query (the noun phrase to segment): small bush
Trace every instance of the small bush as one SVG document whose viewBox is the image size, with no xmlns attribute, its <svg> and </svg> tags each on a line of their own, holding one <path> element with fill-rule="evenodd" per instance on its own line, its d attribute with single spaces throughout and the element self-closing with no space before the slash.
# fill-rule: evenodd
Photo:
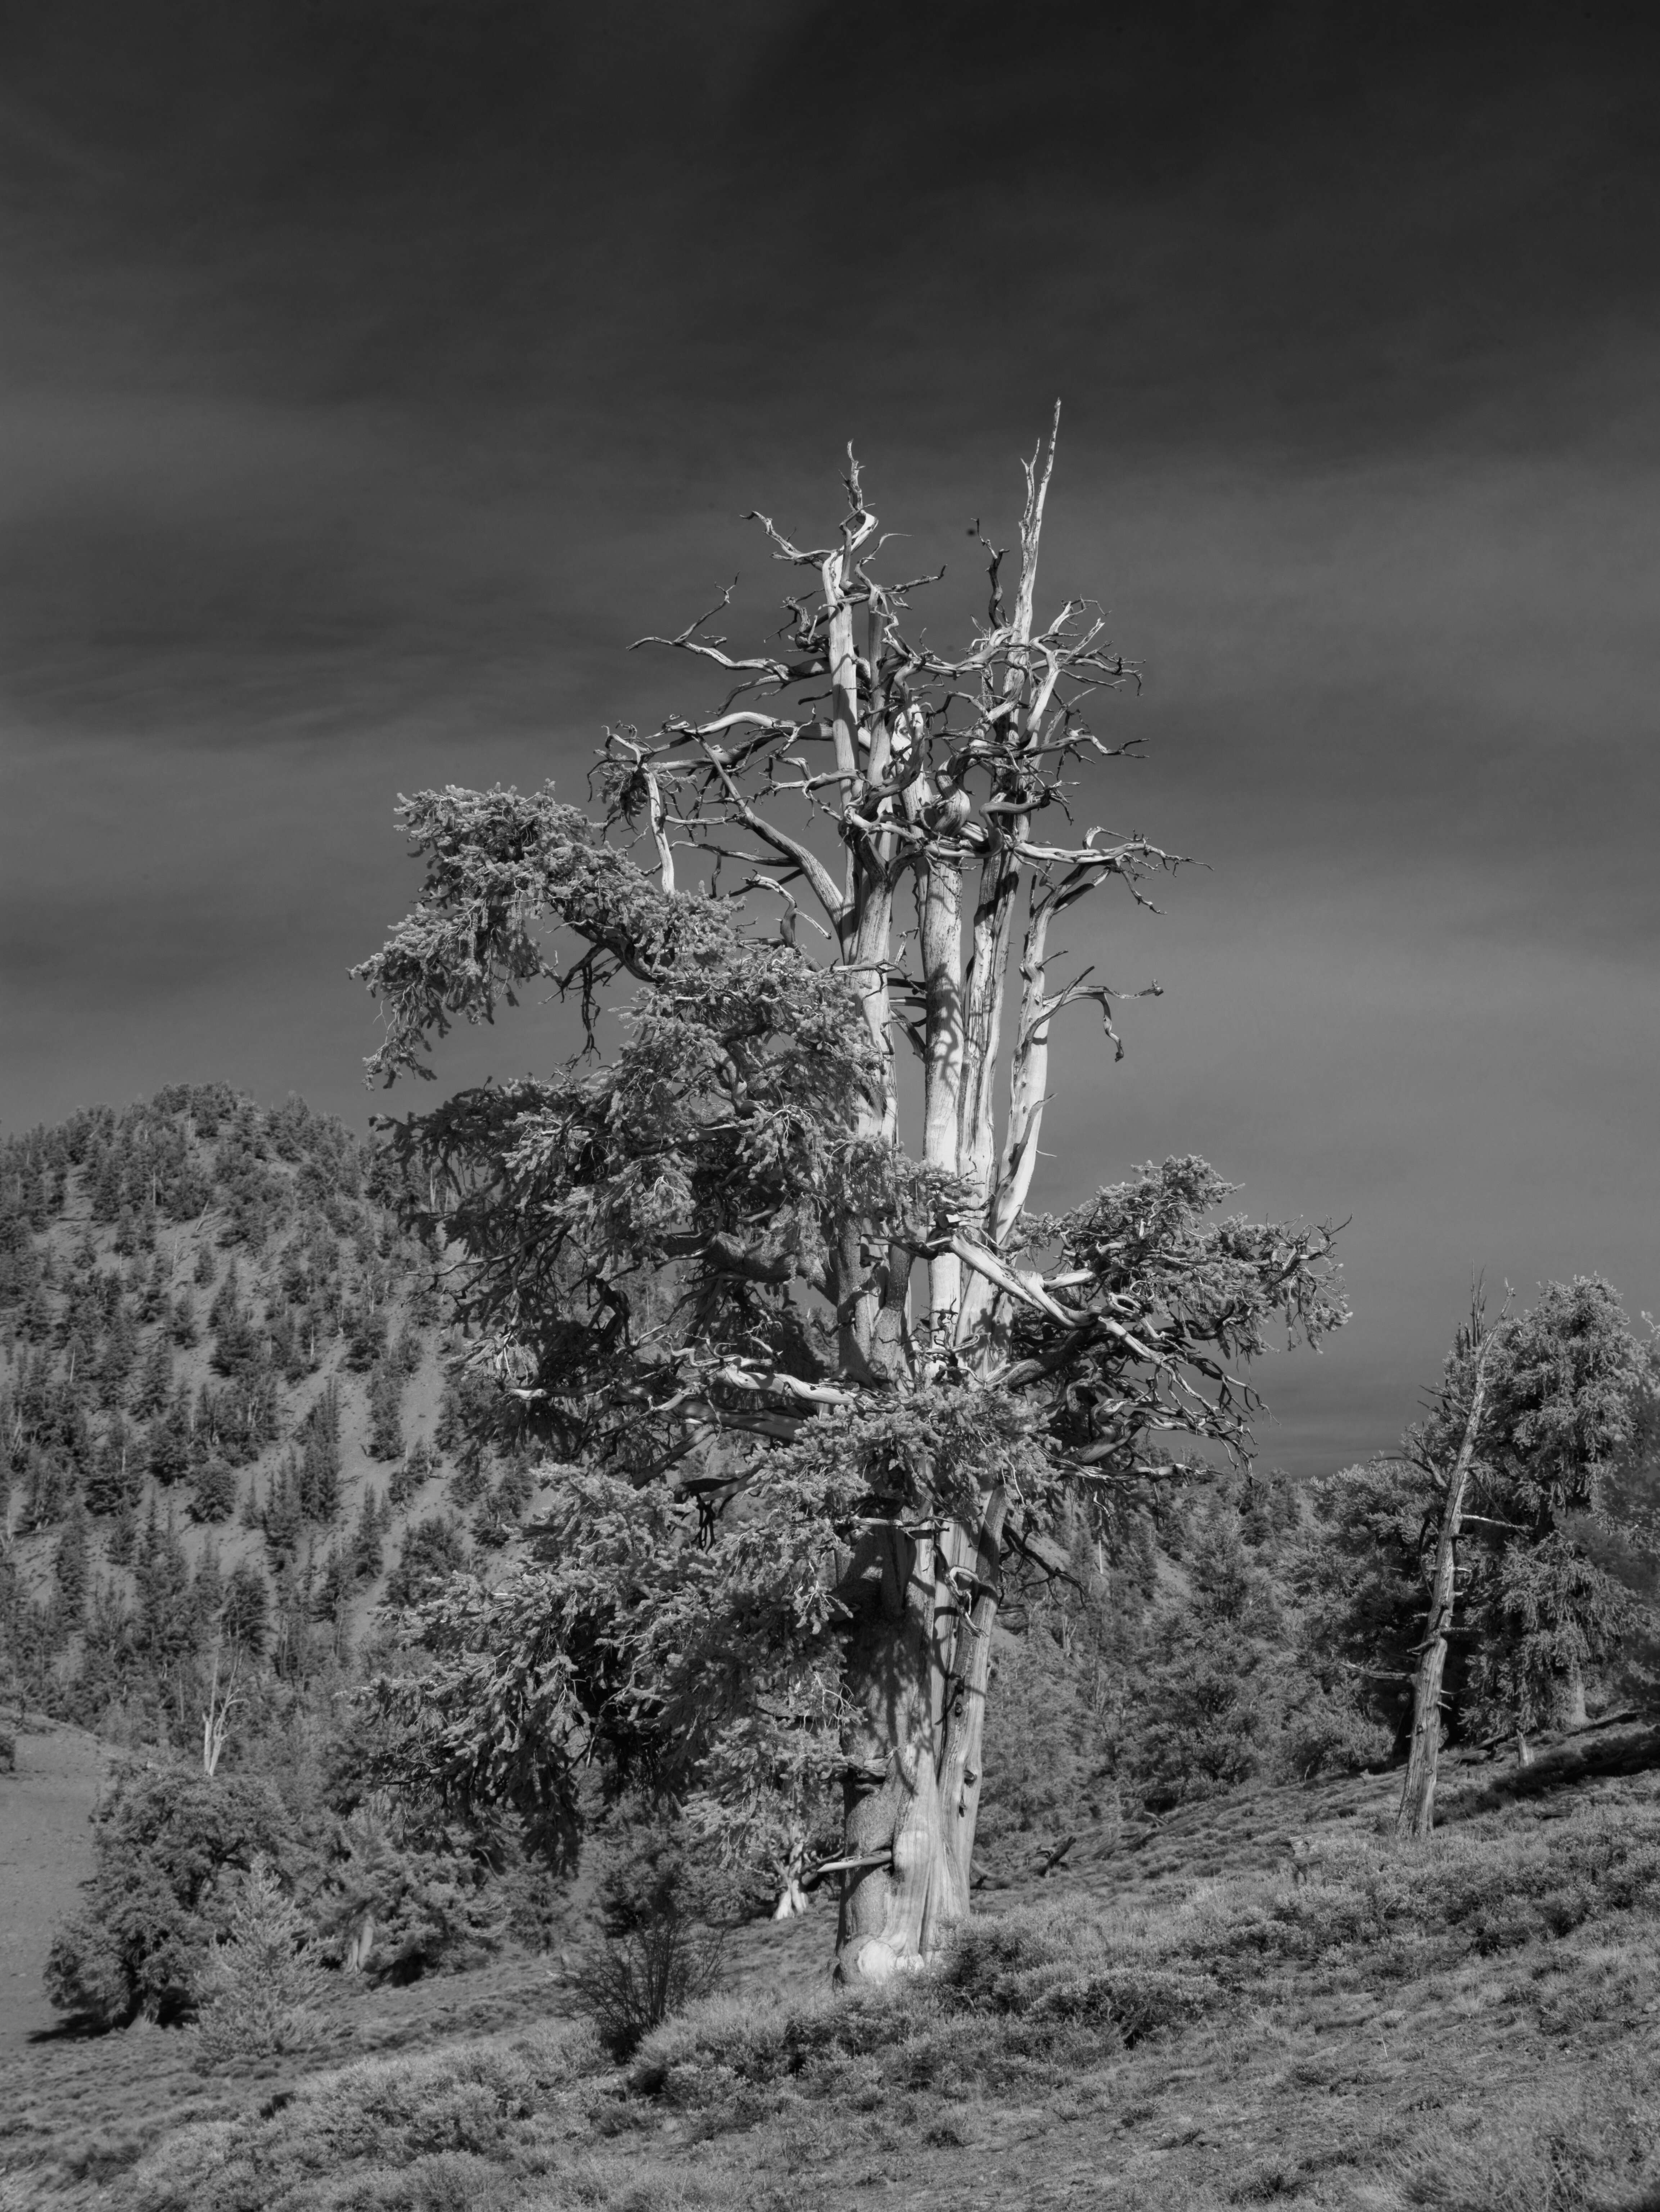
<svg viewBox="0 0 1660 2212">
<path fill-rule="evenodd" d="M 1131 2045 L 1159 2029 L 1187 2024 L 1209 2009 L 1221 1994 L 1215 1978 L 1183 1960 L 1164 1960 L 1136 1928 L 1051 1907 L 967 1923 L 957 1932 L 936 1972 L 948 2008 L 1015 2016 L 1035 2023 L 1110 2029 Z"/>
<path fill-rule="evenodd" d="M 1138 1923 L 1094 1917 L 1048 1907 L 972 1921 L 958 1931 L 937 1966 L 930 1972 L 795 2007 L 721 1998 L 693 2008 L 641 2039 L 632 2081 L 637 2091 L 691 2107 L 730 2101 L 736 2087 L 765 2088 L 805 2074 L 829 2087 L 849 2063 L 898 2052 L 897 2075 L 912 2087 L 963 2084 L 986 2073 L 1003 2077 L 1013 2060 L 1041 2063 L 1085 2037 L 1097 2045 L 1133 2044 L 1159 2030 L 1187 2025 L 1213 2008 L 1221 1995 L 1218 1981 L 1173 1951 L 1169 1933 L 1155 1937 Z"/>
<path fill-rule="evenodd" d="M 718 1938 L 672 1905 L 639 1917 L 625 1934 L 608 1940 L 584 1962 L 573 1979 L 576 1991 L 588 2009 L 603 2046 L 621 2062 L 632 2057 L 646 2034 L 715 1989 L 722 1972 Z"/>
<path fill-rule="evenodd" d="M 1039 2022 L 1116 2030 L 1126 2045 L 1133 2045 L 1158 2030 L 1188 2025 L 1203 2016 L 1221 1994 L 1212 1977 L 1190 1969 L 1129 1966 L 1081 1973 L 1059 1964 L 1032 1987 L 1031 2002 L 1022 2008 L 1023 2016 Z"/>
<path fill-rule="evenodd" d="M 367 2059 L 306 2082 L 291 2099 L 259 2122 L 208 2122 L 178 2129 L 138 2166 L 127 2200 L 136 2212 L 262 2212 L 273 2203 L 314 2203 L 303 2178 L 329 2176 L 327 2203 L 425 2212 L 475 2212 L 502 2202 L 508 2179 L 501 2171 L 523 2124 L 597 2066 L 598 2055 L 590 2037 L 565 2027 L 515 2039 L 452 2046 L 415 2058 Z M 369 2168 L 345 2180 L 343 2171 L 360 2163 Z"/>
<path fill-rule="evenodd" d="M 1645 2212 L 1660 2194 L 1660 2126 L 1652 2063 L 1612 2067 L 1606 2077 L 1583 2079 L 1575 2095 L 1543 2104 L 1501 2093 L 1474 2128 L 1429 2120 L 1386 2166 L 1404 2206 L 1435 2212 L 1516 2212 L 1537 2206 L 1544 2212 Z"/>
</svg>

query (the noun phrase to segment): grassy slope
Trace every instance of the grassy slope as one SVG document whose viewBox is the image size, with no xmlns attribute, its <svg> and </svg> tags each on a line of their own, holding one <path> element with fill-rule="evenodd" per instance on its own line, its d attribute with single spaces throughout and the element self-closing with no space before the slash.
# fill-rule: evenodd
<svg viewBox="0 0 1660 2212">
<path fill-rule="evenodd" d="M 91 1836 L 88 1820 L 110 1759 L 108 1748 L 84 1730 L 39 1721 L 18 1733 L 15 1774 L 0 1773 L 0 2065 L 10 2065 L 24 2035 L 50 2019 L 41 1980 L 45 1958 L 54 1927 L 81 1904 L 78 1884 L 91 1869 Z"/>
<path fill-rule="evenodd" d="M 1394 1796 L 1390 1779 L 1247 1792 L 1182 1816 L 1139 1853 L 998 1899 L 997 1919 L 1037 1961 L 1012 2012 L 966 2006 L 937 1986 L 910 1986 L 888 2003 L 828 2006 L 821 1983 L 828 1919 L 745 1931 L 734 1948 L 737 1994 L 663 2032 L 631 2075 L 607 2068 L 568 2011 L 555 1965 L 533 1961 L 342 2002 L 321 2049 L 254 2075 L 195 2075 L 189 2033 L 150 2032 L 31 2050 L 7 2134 L 16 2202 L 124 2203 L 151 2212 L 280 2212 L 280 2208 L 597 2207 L 634 2212 L 718 2204 L 730 2212 L 832 2212 L 876 2192 L 896 2205 L 1199 2208 L 1263 2202 L 1497 2212 L 1660 2203 L 1660 1781 L 1652 1735 L 1632 1730 L 1596 1747 L 1601 1773 L 1565 1756 L 1521 1796 L 1480 1767 L 1453 1772 L 1444 1830 L 1427 1850 L 1399 1851 L 1377 1832 Z M 1215 1984 L 1202 2018 L 1130 2042 L 1077 1994 L 1106 1985 L 1132 2026 L 1137 1990 L 1198 1988 Z M 1326 1863 L 1300 1893 L 1280 1867 L 1288 1832 L 1326 1838 Z M 135 2169 L 143 2143 L 185 2122 Z"/>
</svg>

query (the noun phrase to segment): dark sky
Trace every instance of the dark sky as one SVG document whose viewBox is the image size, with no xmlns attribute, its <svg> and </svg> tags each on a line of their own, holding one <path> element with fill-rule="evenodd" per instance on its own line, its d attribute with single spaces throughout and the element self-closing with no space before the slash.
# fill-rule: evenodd
<svg viewBox="0 0 1660 2212">
<path fill-rule="evenodd" d="M 1045 573 L 1050 591 L 1098 593 L 1148 687 L 1110 710 L 1149 757 L 1114 769 L 1100 814 L 1197 857 L 1153 921 L 1106 902 L 1070 935 L 1118 982 L 1158 975 L 1166 996 L 1125 1010 L 1126 1061 L 1070 1039 L 1045 1196 L 1062 1200 L 1151 1155 L 1197 1148 L 1241 1182 L 1252 1211 L 1354 1218 L 1344 1240 L 1355 1322 L 1321 1359 L 1275 1364 L 1267 1457 L 1306 1470 L 1390 1443 L 1433 1372 L 1471 1282 L 1603 1272 L 1638 1309 L 1660 1305 L 1655 1169 L 1660 558 L 1660 54 L 1643 13 L 1554 6 L 791 4 L 566 7 L 548 0 L 0 0 L 0 1124 L 218 1075 L 269 1100 L 294 1089 L 362 1124 L 372 1010 L 344 974 L 406 906 L 415 882 L 390 821 L 398 789 L 554 776 L 573 793 L 600 725 L 694 704 L 680 672 L 622 652 L 641 629 L 678 626 L 742 569 L 759 627 L 779 586 L 736 516 L 754 505 L 815 536 L 837 514 L 839 456 L 851 437 L 911 569 L 951 561 L 939 623 L 973 581 L 964 524 L 1012 525 L 1019 466 L 1058 392 L 1067 408 Z M 546 1049 L 532 1018 L 449 1060 L 456 1077 L 525 1066 Z"/>
</svg>

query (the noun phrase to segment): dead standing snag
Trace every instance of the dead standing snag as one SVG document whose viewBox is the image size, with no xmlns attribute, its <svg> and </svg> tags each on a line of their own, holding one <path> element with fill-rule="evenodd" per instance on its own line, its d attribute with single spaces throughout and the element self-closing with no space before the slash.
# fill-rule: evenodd
<svg viewBox="0 0 1660 2212">
<path fill-rule="evenodd" d="M 1459 1425 L 1457 1455 L 1445 1473 L 1442 1513 L 1425 1628 L 1414 1686 L 1412 1726 L 1407 1771 L 1396 1820 L 1398 1832 L 1420 1839 L 1432 1833 L 1441 1725 L 1442 1686 L 1457 1600 L 1457 1547 L 1482 1429 L 1489 1384 L 1488 1369 L 1497 1340 L 1478 1299 L 1473 1305 L 1469 1322 L 1459 1331 L 1438 1410 L 1444 1426 Z"/>
<path fill-rule="evenodd" d="M 1054 437 L 1028 463 L 1012 599 L 995 549 L 987 616 L 954 657 L 912 632 L 909 586 L 877 578 L 878 525 L 850 456 L 846 514 L 828 544 L 805 547 L 756 518 L 794 586 L 777 650 L 740 654 L 704 619 L 656 643 L 725 680 L 711 714 L 607 736 L 597 821 L 542 793 L 427 793 L 405 804 L 405 823 L 428 870 L 422 900 L 362 973 L 387 1024 L 376 1073 L 416 1069 L 451 1018 L 482 1019 L 537 978 L 579 992 L 591 1036 L 615 986 L 635 987 L 622 1041 L 604 1062 L 468 1093 L 390 1130 L 415 1218 L 465 1255 L 457 1291 L 480 1351 L 568 1463 L 552 1492 L 556 1552 L 500 1592 L 452 1591 L 426 1611 L 433 1671 L 384 1693 L 457 1792 L 568 1803 L 574 1761 L 650 1758 L 720 1833 L 799 1881 L 815 1792 L 838 1782 L 843 1802 L 839 1956 L 844 1977 L 880 1979 L 924 1960 L 967 1911 L 991 1645 L 1004 1551 L 1075 1508 L 1100 1518 L 1197 1442 L 1244 1450 L 1256 1398 L 1243 1373 L 1275 1322 L 1311 1341 L 1340 1322 L 1325 1232 L 1215 1218 L 1228 1188 L 1201 1160 L 1171 1158 L 1057 1218 L 1027 1214 L 1059 1017 L 1087 1000 L 1112 1028 L 1116 993 L 1087 975 L 1056 979 L 1055 918 L 1111 878 L 1135 895 L 1175 861 L 1142 836 L 1070 826 L 1079 771 L 1118 752 L 1090 723 L 1091 702 L 1133 679 L 1092 606 L 1075 601 L 1040 623 L 1035 587 Z M 915 1130 L 896 1061 L 909 1048 L 922 1069 Z"/>
</svg>

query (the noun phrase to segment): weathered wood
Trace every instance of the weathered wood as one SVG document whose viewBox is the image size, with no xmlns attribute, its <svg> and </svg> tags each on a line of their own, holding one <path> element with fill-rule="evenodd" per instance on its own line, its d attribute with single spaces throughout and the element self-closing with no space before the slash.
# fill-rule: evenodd
<svg viewBox="0 0 1660 2212">
<path fill-rule="evenodd" d="M 1418 1838 L 1432 1832 L 1441 1724 L 1442 1685 L 1456 1601 L 1457 1547 L 1469 1483 L 1479 1442 L 1487 1389 L 1487 1364 L 1494 1335 L 1479 1316 L 1472 1317 L 1471 1336 L 1475 1361 L 1470 1398 L 1459 1449 L 1448 1479 L 1426 1628 L 1414 1690 L 1412 1729 L 1406 1776 L 1396 1819 L 1397 1832 Z"/>
</svg>

